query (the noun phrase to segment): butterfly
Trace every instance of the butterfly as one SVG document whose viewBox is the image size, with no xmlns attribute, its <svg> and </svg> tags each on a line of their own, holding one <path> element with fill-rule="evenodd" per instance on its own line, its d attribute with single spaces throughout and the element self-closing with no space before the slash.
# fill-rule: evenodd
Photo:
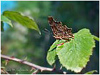
<svg viewBox="0 0 100 75">
<path fill-rule="evenodd" d="M 51 28 L 54 35 L 53 37 L 56 39 L 61 40 L 61 39 L 66 40 L 70 40 L 70 38 L 74 38 L 74 37 L 71 31 L 72 31 L 72 28 L 68 28 L 66 25 L 62 25 L 62 22 L 58 21 L 55 21 L 52 16 L 48 16 L 48 22 Z"/>
</svg>

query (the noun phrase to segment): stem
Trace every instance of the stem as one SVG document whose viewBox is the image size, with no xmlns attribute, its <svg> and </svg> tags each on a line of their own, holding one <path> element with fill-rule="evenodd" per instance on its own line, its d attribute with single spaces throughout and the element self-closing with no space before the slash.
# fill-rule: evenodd
<svg viewBox="0 0 100 75">
<path fill-rule="evenodd" d="M 99 38 L 97 36 L 93 35 L 92 35 L 95 40 L 99 41 Z"/>
<path fill-rule="evenodd" d="M 8 56 L 4 55 L 1 54 L 1 58 L 8 60 L 14 61 L 19 63 L 27 65 L 33 68 L 41 71 L 42 72 L 43 71 L 47 71 L 59 73 L 63 74 L 64 72 L 61 70 L 56 70 L 52 68 L 49 68 L 36 65 L 32 63 L 28 62 L 24 60 L 19 59 L 14 57 L 13 58 Z"/>
</svg>

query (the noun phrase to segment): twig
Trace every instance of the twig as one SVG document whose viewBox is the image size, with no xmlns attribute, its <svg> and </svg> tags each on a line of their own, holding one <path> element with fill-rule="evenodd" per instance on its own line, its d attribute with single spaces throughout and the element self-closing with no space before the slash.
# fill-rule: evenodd
<svg viewBox="0 0 100 75">
<path fill-rule="evenodd" d="M 33 68 L 41 71 L 42 72 L 43 71 L 47 71 L 54 72 L 62 74 L 65 73 L 61 70 L 58 70 L 51 68 L 44 67 L 36 65 L 27 61 L 23 60 L 13 57 L 14 58 L 4 55 L 1 54 L 1 58 L 8 60 L 14 61 L 19 63 L 27 65 Z"/>
<path fill-rule="evenodd" d="M 99 38 L 97 36 L 93 35 L 92 35 L 95 40 L 99 41 Z"/>
</svg>

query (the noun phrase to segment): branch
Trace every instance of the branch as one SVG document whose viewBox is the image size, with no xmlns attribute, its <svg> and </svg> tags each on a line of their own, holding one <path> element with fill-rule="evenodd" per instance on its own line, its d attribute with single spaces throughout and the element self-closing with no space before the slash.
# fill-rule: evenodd
<svg viewBox="0 0 100 75">
<path fill-rule="evenodd" d="M 95 40 L 99 41 L 99 38 L 97 36 L 93 35 L 92 35 Z"/>
<path fill-rule="evenodd" d="M 27 61 L 23 60 L 13 57 L 11 57 L 4 55 L 1 54 L 1 58 L 8 60 L 14 61 L 19 63 L 27 65 L 37 70 L 40 70 L 42 72 L 43 71 L 47 71 L 54 72 L 62 74 L 64 73 L 66 73 L 61 70 L 57 70 L 53 68 L 49 68 L 36 65 Z"/>
</svg>

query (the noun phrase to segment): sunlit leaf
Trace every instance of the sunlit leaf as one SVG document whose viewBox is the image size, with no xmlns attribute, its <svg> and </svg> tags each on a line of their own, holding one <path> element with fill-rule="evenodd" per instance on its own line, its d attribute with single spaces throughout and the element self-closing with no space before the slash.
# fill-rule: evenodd
<svg viewBox="0 0 100 75">
<path fill-rule="evenodd" d="M 93 70 L 85 73 L 86 74 L 94 74 L 92 73 L 97 72 L 97 70 Z"/>
<path fill-rule="evenodd" d="M 54 62 L 55 64 L 56 56 L 56 49 L 55 49 L 51 51 L 48 51 L 47 57 L 47 61 L 51 66 Z"/>
<path fill-rule="evenodd" d="M 1 21 L 6 23 L 9 24 L 12 28 L 13 26 L 11 22 L 11 20 L 10 20 L 5 16 L 1 15 Z"/>
<path fill-rule="evenodd" d="M 56 48 L 58 44 L 65 42 L 65 40 L 56 40 L 51 46 L 49 50 L 48 49 L 47 57 L 47 61 L 51 66 L 56 60 L 56 54 L 57 56 L 56 52 Z"/>
<path fill-rule="evenodd" d="M 56 48 L 57 52 L 57 54 L 60 62 L 66 69 L 76 72 L 80 72 L 83 68 L 83 66 L 84 68 L 89 60 L 91 54 L 92 56 L 92 51 L 94 46 L 95 48 L 95 43 L 93 38 L 89 30 L 87 29 L 83 29 L 79 31 L 80 32 L 75 33 L 74 37 L 75 38 L 70 41 L 60 46 L 57 46 L 57 50 Z"/>
<path fill-rule="evenodd" d="M 35 30 L 39 32 L 41 35 L 41 33 L 35 21 L 32 19 L 26 16 L 24 16 L 18 12 L 12 11 L 4 11 L 3 14 L 5 16 L 12 20 L 13 20 L 21 24 L 22 25 Z"/>
</svg>

